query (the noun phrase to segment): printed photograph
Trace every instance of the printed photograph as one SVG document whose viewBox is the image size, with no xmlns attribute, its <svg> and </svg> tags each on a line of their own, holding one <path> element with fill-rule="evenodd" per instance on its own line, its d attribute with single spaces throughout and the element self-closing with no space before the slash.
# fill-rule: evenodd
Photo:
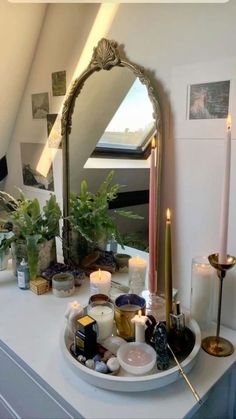
<svg viewBox="0 0 236 419">
<path fill-rule="evenodd" d="M 47 91 L 46 93 L 42 93 L 34 94 L 31 95 L 32 99 L 32 114 L 34 119 L 42 119 L 46 118 L 48 113 L 49 113 L 49 97 Z"/>
<path fill-rule="evenodd" d="M 197 119 L 215 119 L 226 118 L 228 114 L 229 106 L 230 80 L 225 81 L 213 82 L 197 84 L 190 85 L 189 94 L 189 105 L 188 114 L 190 120 Z"/>
<path fill-rule="evenodd" d="M 52 75 L 52 92 L 53 96 L 61 96 L 66 94 L 66 71 L 60 71 L 56 72 L 53 72 Z"/>
<path fill-rule="evenodd" d="M 57 114 L 48 114 L 47 117 L 47 126 L 48 142 L 48 146 L 51 148 L 61 148 L 61 117 Z"/>
<path fill-rule="evenodd" d="M 46 176 L 39 171 L 39 161 L 42 162 L 42 158 L 45 147 L 45 145 L 40 143 L 21 143 L 21 157 L 22 167 L 23 181 L 24 185 L 50 191 L 54 191 L 53 170 L 52 166 L 52 162 L 48 155 L 45 158 L 45 168 L 47 173 Z"/>
</svg>

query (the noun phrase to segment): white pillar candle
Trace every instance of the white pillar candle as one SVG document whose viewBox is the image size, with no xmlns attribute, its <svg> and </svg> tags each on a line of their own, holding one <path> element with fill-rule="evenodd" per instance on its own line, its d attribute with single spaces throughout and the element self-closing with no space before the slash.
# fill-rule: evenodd
<svg viewBox="0 0 236 419">
<path fill-rule="evenodd" d="M 108 337 L 112 335 L 113 330 L 114 316 L 114 309 L 112 303 L 100 304 L 92 303 L 94 304 L 89 304 L 87 309 L 88 315 L 92 317 L 97 322 L 98 328 L 98 341 L 102 341 Z"/>
<path fill-rule="evenodd" d="M 140 294 L 145 288 L 145 282 L 146 276 L 147 264 L 146 260 L 138 256 L 129 259 L 129 281 L 130 291 L 131 293 Z"/>
<path fill-rule="evenodd" d="M 220 233 L 219 254 L 219 263 L 225 263 L 227 259 L 227 249 L 228 229 L 229 207 L 230 185 L 230 176 L 231 154 L 231 118 L 228 114 L 227 123 L 227 131 L 225 140 L 224 153 L 224 164 L 222 192 L 221 203 Z"/>
<path fill-rule="evenodd" d="M 141 310 L 139 310 L 138 315 L 135 315 L 131 320 L 131 322 L 135 324 L 135 341 L 138 342 L 145 342 L 145 334 L 146 322 L 148 319 L 148 317 L 143 315 L 142 314 Z"/>
<path fill-rule="evenodd" d="M 96 271 L 95 271 L 90 274 L 90 293 L 91 295 L 98 294 L 102 294 L 109 295 L 110 290 L 111 286 L 111 273 L 107 271 L 100 270 Z"/>
<path fill-rule="evenodd" d="M 75 333 L 76 329 L 77 319 L 83 316 L 84 312 L 84 310 L 83 308 L 78 301 L 74 301 L 69 303 L 68 304 L 67 309 L 65 313 L 65 316 L 67 320 L 67 325 L 69 329 L 72 333 Z"/>
<path fill-rule="evenodd" d="M 207 330 L 211 326 L 212 316 L 212 302 L 213 292 L 214 270 L 209 263 L 207 257 L 198 257 L 193 259 L 192 263 L 191 294 L 191 302 L 190 311 L 191 317 L 197 321 L 199 325 L 202 330 Z"/>
</svg>

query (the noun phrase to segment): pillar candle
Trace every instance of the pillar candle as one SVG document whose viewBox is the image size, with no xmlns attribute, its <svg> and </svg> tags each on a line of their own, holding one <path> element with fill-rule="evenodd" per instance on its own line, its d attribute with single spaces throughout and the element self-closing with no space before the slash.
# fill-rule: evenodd
<svg viewBox="0 0 236 419">
<path fill-rule="evenodd" d="M 96 271 L 95 271 L 90 274 L 90 291 L 91 295 L 96 294 L 102 294 L 109 295 L 110 290 L 111 286 L 111 273 L 107 271 L 100 270 Z"/>
<path fill-rule="evenodd" d="M 224 159 L 223 182 L 221 203 L 220 233 L 219 254 L 219 263 L 225 263 L 227 259 L 227 247 L 228 229 L 229 207 L 230 183 L 230 175 L 231 153 L 231 118 L 228 114 L 227 123 L 227 129 L 224 148 Z"/>
<path fill-rule="evenodd" d="M 150 171 L 149 194 L 149 284 L 148 288 L 151 293 L 155 293 L 156 289 L 156 148 L 155 139 L 153 138 L 151 146 L 150 165 Z"/>
<path fill-rule="evenodd" d="M 150 319 L 146 316 L 142 315 L 142 313 L 140 309 L 137 316 L 136 314 L 131 320 L 131 322 L 135 324 L 135 341 L 138 342 L 145 342 L 145 329 L 146 321 Z"/>
<path fill-rule="evenodd" d="M 146 260 L 138 256 L 137 256 L 130 258 L 128 262 L 129 270 L 129 280 L 130 292 L 140 295 L 145 288 L 146 270 L 147 264 Z"/>
<path fill-rule="evenodd" d="M 167 332 L 169 331 L 170 327 L 170 320 L 169 315 L 172 311 L 172 267 L 171 246 L 171 228 L 170 211 L 168 207 L 166 214 L 166 218 L 165 239 L 165 293 L 166 315 L 166 326 Z"/>
</svg>

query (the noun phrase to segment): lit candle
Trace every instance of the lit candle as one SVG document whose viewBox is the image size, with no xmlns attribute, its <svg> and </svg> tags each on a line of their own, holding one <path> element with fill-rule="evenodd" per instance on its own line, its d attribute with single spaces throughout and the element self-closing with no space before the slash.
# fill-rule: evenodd
<svg viewBox="0 0 236 419">
<path fill-rule="evenodd" d="M 146 260 L 138 256 L 137 256 L 130 258 L 128 262 L 129 270 L 129 280 L 130 292 L 140 295 L 145 288 L 146 271 L 147 265 L 147 264 Z"/>
<path fill-rule="evenodd" d="M 91 303 L 93 304 L 89 304 L 87 309 L 88 315 L 92 317 L 97 322 L 98 328 L 98 340 L 101 341 L 105 340 L 107 337 L 111 336 L 113 331 L 114 317 L 114 309 L 112 304 L 110 303 L 101 304 Z"/>
<path fill-rule="evenodd" d="M 150 319 L 146 316 L 142 315 L 142 311 L 140 309 L 137 316 L 136 314 L 131 320 L 131 322 L 135 324 L 135 341 L 138 342 L 145 342 L 145 329 L 146 321 Z"/>
<path fill-rule="evenodd" d="M 77 319 L 83 316 L 84 313 L 84 309 L 83 308 L 78 301 L 73 301 L 68 304 L 67 309 L 65 313 L 65 316 L 67 320 L 67 324 L 69 329 L 72 333 L 75 333 L 76 329 Z"/>
<path fill-rule="evenodd" d="M 169 331 L 170 327 L 170 319 L 169 315 L 172 311 L 172 268 L 171 247 L 171 227 L 170 212 L 169 207 L 166 212 L 166 220 L 165 241 L 165 294 L 166 316 L 166 326 L 167 332 Z"/>
<path fill-rule="evenodd" d="M 149 284 L 148 286 L 150 293 L 155 293 L 156 289 L 156 145 L 154 137 L 151 144 L 150 167 L 150 171 L 149 194 Z"/>
<path fill-rule="evenodd" d="M 102 294 L 109 295 L 109 293 L 111 286 L 111 273 L 107 271 L 105 271 L 98 269 L 100 270 L 91 273 L 90 276 L 90 291 L 91 295 L 98 294 Z"/>
<path fill-rule="evenodd" d="M 228 114 L 227 121 L 227 131 L 225 141 L 225 157 L 224 161 L 223 182 L 221 205 L 220 231 L 219 255 L 219 263 L 225 263 L 227 258 L 227 247 L 228 229 L 229 207 L 230 183 L 230 176 L 231 154 L 231 118 Z"/>
</svg>

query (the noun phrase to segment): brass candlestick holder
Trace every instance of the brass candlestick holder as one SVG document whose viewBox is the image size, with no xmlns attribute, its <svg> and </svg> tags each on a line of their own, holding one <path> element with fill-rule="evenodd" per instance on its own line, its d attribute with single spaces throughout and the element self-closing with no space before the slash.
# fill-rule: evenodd
<svg viewBox="0 0 236 419">
<path fill-rule="evenodd" d="M 228 255 L 225 263 L 219 263 L 218 259 L 219 255 L 218 253 L 212 254 L 208 257 L 209 262 L 217 271 L 217 275 L 219 279 L 219 289 L 218 304 L 217 323 L 216 336 L 208 336 L 202 340 L 202 347 L 205 351 L 211 355 L 219 357 L 223 357 L 231 355 L 234 352 L 234 348 L 231 342 L 224 338 L 220 337 L 221 308 L 222 298 L 223 280 L 226 276 L 226 272 L 233 267 L 236 263 L 236 258 L 232 256 Z"/>
</svg>

